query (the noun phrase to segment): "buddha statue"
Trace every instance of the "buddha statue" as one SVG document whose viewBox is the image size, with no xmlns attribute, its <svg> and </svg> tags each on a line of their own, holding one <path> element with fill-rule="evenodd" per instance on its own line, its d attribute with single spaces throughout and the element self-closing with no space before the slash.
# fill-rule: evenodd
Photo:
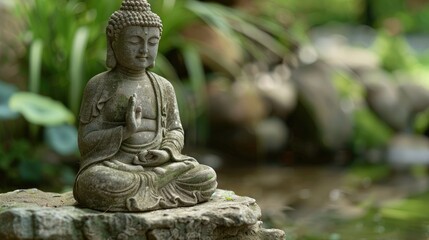
<svg viewBox="0 0 429 240">
<path fill-rule="evenodd" d="M 173 86 L 169 81 L 147 70 L 154 66 L 162 30 L 162 23 L 158 15 L 152 12 L 149 3 L 145 0 L 124 0 L 120 8 L 111 15 L 106 29 L 107 39 L 107 65 L 111 70 L 99 74 L 90 79 L 85 88 L 79 118 L 78 144 L 81 155 L 80 168 L 74 184 L 73 194 L 80 206 L 103 211 L 145 211 L 194 205 L 208 200 L 217 188 L 216 174 L 212 168 L 198 163 L 194 158 L 181 154 L 184 143 L 184 132 L 181 124 L 177 102 Z"/>
</svg>

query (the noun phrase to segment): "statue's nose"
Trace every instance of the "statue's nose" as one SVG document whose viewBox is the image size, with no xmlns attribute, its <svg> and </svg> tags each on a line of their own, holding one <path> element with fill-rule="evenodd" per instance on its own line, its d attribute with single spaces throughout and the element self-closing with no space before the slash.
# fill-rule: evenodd
<svg viewBox="0 0 429 240">
<path fill-rule="evenodd" d="M 145 44 L 143 44 L 140 49 L 140 53 L 142 53 L 146 54 L 148 51 L 147 45 Z"/>
</svg>

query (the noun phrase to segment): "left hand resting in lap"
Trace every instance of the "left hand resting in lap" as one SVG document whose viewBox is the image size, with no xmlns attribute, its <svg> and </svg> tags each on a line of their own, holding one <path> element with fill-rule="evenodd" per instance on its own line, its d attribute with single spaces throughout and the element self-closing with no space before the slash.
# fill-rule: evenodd
<svg viewBox="0 0 429 240">
<path fill-rule="evenodd" d="M 138 155 L 138 162 L 133 162 L 136 164 L 140 165 L 144 167 L 154 167 L 159 166 L 169 161 L 170 157 L 168 152 L 164 150 L 147 150 L 149 151 L 144 151 Z"/>
</svg>

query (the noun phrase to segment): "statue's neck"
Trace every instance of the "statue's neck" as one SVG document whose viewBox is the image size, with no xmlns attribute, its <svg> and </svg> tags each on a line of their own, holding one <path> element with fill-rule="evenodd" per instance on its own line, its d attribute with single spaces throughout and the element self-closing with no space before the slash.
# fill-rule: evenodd
<svg viewBox="0 0 429 240">
<path fill-rule="evenodd" d="M 127 77 L 130 79 L 141 79 L 141 78 L 146 76 L 146 69 L 141 70 L 137 71 L 122 67 L 123 66 L 118 66 L 114 69 L 118 72 L 125 77 Z"/>
</svg>

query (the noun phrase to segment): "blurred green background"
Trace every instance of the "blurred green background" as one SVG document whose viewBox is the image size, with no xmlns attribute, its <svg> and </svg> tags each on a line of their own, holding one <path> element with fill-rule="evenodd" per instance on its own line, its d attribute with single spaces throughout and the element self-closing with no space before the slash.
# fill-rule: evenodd
<svg viewBox="0 0 429 240">
<path fill-rule="evenodd" d="M 218 170 L 219 187 L 256 198 L 263 211 L 265 225 L 286 230 L 288 239 L 429 239 L 429 177 L 427 169 L 429 162 L 429 2 L 422 0 L 233 0 L 228 1 L 166 0 L 151 0 L 152 9 L 163 19 L 164 29 L 156 65 L 153 70 L 171 81 L 176 89 L 182 120 L 186 133 L 186 152 Z M 76 126 L 83 88 L 91 77 L 105 70 L 105 28 L 110 14 L 119 8 L 121 1 L 69 0 L 0 0 L 0 168 L 0 193 L 20 188 L 37 188 L 47 191 L 67 191 L 71 189 L 79 164 Z"/>
</svg>

